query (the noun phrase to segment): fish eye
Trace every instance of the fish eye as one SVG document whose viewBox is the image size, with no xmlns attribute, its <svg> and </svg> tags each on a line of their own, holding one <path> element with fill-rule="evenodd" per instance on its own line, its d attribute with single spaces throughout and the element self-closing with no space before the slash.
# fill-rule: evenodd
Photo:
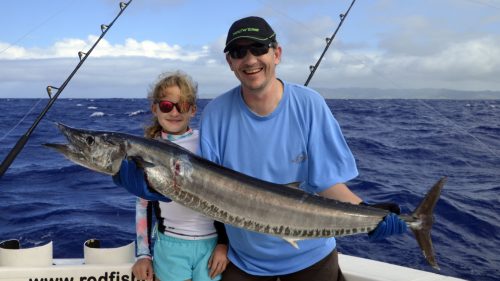
<svg viewBox="0 0 500 281">
<path fill-rule="evenodd" d="M 94 138 L 92 136 L 88 136 L 86 139 L 86 143 L 89 145 L 93 145 L 95 142 Z"/>
</svg>

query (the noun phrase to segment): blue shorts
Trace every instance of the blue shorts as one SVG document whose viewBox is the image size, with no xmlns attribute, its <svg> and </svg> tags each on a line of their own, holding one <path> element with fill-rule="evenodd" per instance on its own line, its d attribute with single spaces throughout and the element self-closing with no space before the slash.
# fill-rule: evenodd
<svg viewBox="0 0 500 281">
<path fill-rule="evenodd" d="M 209 276 L 208 262 L 213 251 L 217 243 L 217 237 L 213 238 L 197 240 L 186 240 L 168 236 L 158 232 L 154 247 L 154 255 L 153 259 L 154 273 L 159 280 L 166 281 L 180 281 L 190 279 L 196 281 L 207 281 L 220 280 L 222 276 L 216 276 L 213 280 Z"/>
</svg>

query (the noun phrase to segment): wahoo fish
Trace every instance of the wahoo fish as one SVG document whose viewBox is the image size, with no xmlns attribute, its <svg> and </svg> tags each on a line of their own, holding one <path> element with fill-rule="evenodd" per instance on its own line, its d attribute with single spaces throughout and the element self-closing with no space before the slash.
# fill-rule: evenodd
<svg viewBox="0 0 500 281">
<path fill-rule="evenodd" d="M 297 246 L 296 241 L 322 237 L 344 236 L 371 232 L 389 212 L 381 209 L 342 202 L 307 193 L 297 188 L 264 181 L 221 166 L 200 157 L 170 141 L 159 141 L 117 132 L 97 131 L 76 129 L 58 123 L 58 128 L 66 137 L 68 144 L 45 144 L 61 153 L 70 160 L 92 170 L 113 176 L 119 172 L 122 160 L 126 158 L 135 160 L 143 167 L 150 187 L 165 196 L 185 206 L 223 223 L 261 233 L 278 236 Z M 414 233 L 426 259 L 432 267 L 439 269 L 436 261 L 430 234 L 433 221 L 433 210 L 446 180 L 444 176 L 433 186 L 413 213 L 399 216 Z"/>
</svg>

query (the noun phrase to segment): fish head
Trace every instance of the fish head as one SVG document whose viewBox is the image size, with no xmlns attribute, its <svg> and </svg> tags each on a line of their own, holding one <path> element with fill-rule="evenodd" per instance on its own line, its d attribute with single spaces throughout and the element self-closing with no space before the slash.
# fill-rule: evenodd
<svg viewBox="0 0 500 281">
<path fill-rule="evenodd" d="M 114 175 L 118 173 L 121 165 L 122 160 L 126 157 L 126 149 L 125 151 L 126 140 L 116 133 L 95 131 L 72 128 L 63 124 L 57 123 L 58 128 L 64 135 L 69 142 L 66 144 L 58 144 L 48 143 L 44 145 L 53 149 L 61 153 L 67 158 L 72 161 L 91 170 L 110 175 Z"/>
</svg>

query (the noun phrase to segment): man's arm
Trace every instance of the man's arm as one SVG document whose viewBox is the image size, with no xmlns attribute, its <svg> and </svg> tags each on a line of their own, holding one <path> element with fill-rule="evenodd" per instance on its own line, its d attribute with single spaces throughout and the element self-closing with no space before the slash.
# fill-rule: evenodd
<svg viewBox="0 0 500 281">
<path fill-rule="evenodd" d="M 346 184 L 342 183 L 338 183 L 319 193 L 319 195 L 320 195 L 327 198 L 334 199 L 339 201 L 346 202 L 358 205 L 358 204 L 362 202 L 363 200 L 354 193 L 348 188 Z"/>
<path fill-rule="evenodd" d="M 407 228 L 406 223 L 395 214 L 390 212 L 378 225 L 375 229 L 368 234 L 370 240 L 379 240 L 395 234 L 401 234 L 405 232 Z M 327 198 L 334 199 L 339 201 L 346 202 L 358 205 L 364 201 L 355 194 L 343 183 L 338 183 L 323 191 L 319 193 L 322 196 Z M 389 205 L 395 205 L 399 211 L 399 205 L 390 203 Z M 382 209 L 386 209 L 384 206 Z M 382 204 L 385 206 L 386 204 Z"/>
</svg>

